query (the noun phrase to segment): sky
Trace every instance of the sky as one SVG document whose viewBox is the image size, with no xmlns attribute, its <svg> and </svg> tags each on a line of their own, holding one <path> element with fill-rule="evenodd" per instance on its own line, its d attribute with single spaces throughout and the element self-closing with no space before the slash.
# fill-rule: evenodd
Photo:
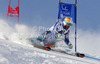
<svg viewBox="0 0 100 64">
<path fill-rule="evenodd" d="M 59 0 L 20 0 L 20 6 L 19 4 L 20 10 L 20 21 L 19 19 L 20 23 L 19 21 L 20 24 L 24 24 L 31 27 L 35 26 L 39 26 L 50 27 L 54 24 L 55 24 L 57 20 L 58 12 Z M 100 16 L 99 17 L 100 13 L 100 6 L 99 8 L 100 4 L 100 0 L 78 0 L 77 9 L 78 9 L 77 14 L 77 16 L 78 28 L 84 30 L 86 30 L 99 31 L 100 29 L 99 27 L 100 27 L 99 23 L 100 24 L 99 20 Z M 6 20 L 8 7 L 9 1 L 10 0 L 0 0 L 0 18 Z M 15 24 L 17 23 L 17 18 L 13 18 L 9 17 L 8 19 L 9 21 L 7 22 Z M 18 3 L 17 0 L 12 0 L 11 3 L 11 7 L 14 8 L 16 7 Z M 62 0 L 62 2 L 67 3 L 73 3 L 76 1 L 72 0 Z"/>
</svg>

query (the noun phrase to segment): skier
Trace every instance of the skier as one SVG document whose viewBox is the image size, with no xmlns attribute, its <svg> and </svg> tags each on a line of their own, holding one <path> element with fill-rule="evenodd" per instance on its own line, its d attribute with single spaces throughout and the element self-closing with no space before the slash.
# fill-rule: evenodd
<svg viewBox="0 0 100 64">
<path fill-rule="evenodd" d="M 69 49 L 72 49 L 73 47 L 74 46 L 70 43 L 69 38 L 69 29 L 72 24 L 73 24 L 72 19 L 73 18 L 65 17 L 63 21 L 62 22 L 58 21 L 55 25 L 50 28 L 48 32 L 47 30 L 43 35 L 44 39 L 43 42 L 45 46 L 50 47 L 54 47 L 56 43 L 56 39 L 54 39 L 62 36 L 64 36 L 64 42 L 68 45 Z"/>
</svg>

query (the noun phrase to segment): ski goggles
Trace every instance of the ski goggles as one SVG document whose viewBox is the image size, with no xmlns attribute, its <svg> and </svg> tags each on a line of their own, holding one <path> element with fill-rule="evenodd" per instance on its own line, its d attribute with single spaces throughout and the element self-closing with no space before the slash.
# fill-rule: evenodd
<svg viewBox="0 0 100 64">
<path fill-rule="evenodd" d="M 67 26 L 71 26 L 72 24 L 71 23 L 67 23 Z"/>
</svg>

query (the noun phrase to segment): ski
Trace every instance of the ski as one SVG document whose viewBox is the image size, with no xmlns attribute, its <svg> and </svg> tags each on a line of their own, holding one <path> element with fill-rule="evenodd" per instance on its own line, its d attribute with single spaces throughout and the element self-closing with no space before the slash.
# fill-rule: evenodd
<svg viewBox="0 0 100 64">
<path fill-rule="evenodd" d="M 62 53 L 73 56 L 84 58 L 85 56 L 85 54 L 76 52 L 67 51 L 59 50 L 51 49 L 51 51 L 54 51 Z"/>
<path fill-rule="evenodd" d="M 78 57 L 83 58 L 85 57 L 85 54 L 76 52 L 66 51 L 61 50 L 57 49 L 57 50 L 53 48 L 52 49 L 52 45 L 51 47 L 47 46 L 45 46 L 34 44 L 33 46 L 37 48 L 42 49 L 48 51 L 55 51 L 56 52 L 65 54 Z"/>
</svg>

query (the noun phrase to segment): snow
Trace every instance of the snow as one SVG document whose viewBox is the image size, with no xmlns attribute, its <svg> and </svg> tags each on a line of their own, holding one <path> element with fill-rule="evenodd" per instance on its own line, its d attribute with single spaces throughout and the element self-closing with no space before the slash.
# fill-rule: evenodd
<svg viewBox="0 0 100 64">
<path fill-rule="evenodd" d="M 100 62 L 95 60 L 92 60 L 84 58 L 80 58 L 64 54 L 60 53 L 47 51 L 32 47 L 33 46 L 28 46 L 19 44 L 6 40 L 4 40 L 0 39 L 0 64 L 99 64 Z"/>
<path fill-rule="evenodd" d="M 33 32 L 30 27 L 29 29 L 27 26 L 23 25 L 16 25 L 13 27 L 8 25 L 5 21 L 0 19 L 0 64 L 100 64 L 100 60 L 97 60 L 89 58 L 81 58 L 72 56 L 65 54 L 52 51 L 47 51 L 36 48 L 29 44 L 31 43 L 29 41 L 24 39 L 22 40 L 19 39 L 23 36 L 24 37 L 30 37 L 25 35 L 27 35 L 27 34 L 32 36 L 37 36 L 36 33 L 37 35 L 37 30 L 36 32 L 35 28 Z M 100 52 L 98 51 L 97 50 L 98 54 L 98 58 L 100 57 L 99 54 Z M 91 54 L 95 52 L 90 51 L 89 53 L 91 53 Z M 83 49 L 82 50 L 85 48 L 84 47 L 79 50 Z M 3 27 L 7 26 L 6 27 L 6 28 Z M 81 43 L 80 44 L 82 47 Z M 80 51 L 82 52 L 84 51 Z M 81 40 L 82 42 L 82 39 Z M 99 51 L 99 48 L 98 49 Z"/>
</svg>

